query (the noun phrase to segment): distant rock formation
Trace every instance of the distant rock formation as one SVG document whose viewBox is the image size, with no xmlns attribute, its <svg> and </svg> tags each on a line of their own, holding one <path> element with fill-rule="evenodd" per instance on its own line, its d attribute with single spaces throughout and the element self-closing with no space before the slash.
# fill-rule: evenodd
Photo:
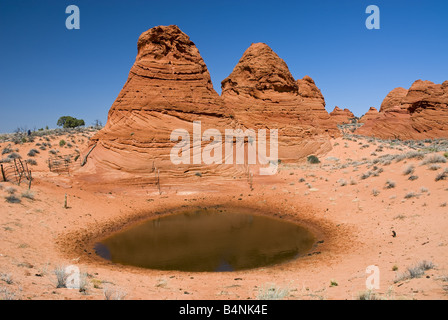
<svg viewBox="0 0 448 320">
<path fill-rule="evenodd" d="M 374 119 L 377 117 L 379 112 L 378 111 L 375 107 L 370 107 L 367 113 L 362 116 L 359 121 L 360 123 L 364 123 L 369 120 Z"/>
<path fill-rule="evenodd" d="M 355 118 L 354 114 L 348 109 L 346 108 L 342 110 L 342 109 L 337 106 L 336 106 L 332 112 L 330 114 L 331 118 L 338 124 L 347 124 L 351 123 L 353 118 Z"/>
<path fill-rule="evenodd" d="M 362 135 L 373 136 L 384 139 L 416 140 L 430 138 L 448 138 L 448 80 L 439 85 L 429 81 L 418 80 L 414 82 L 409 90 L 398 88 L 390 92 L 383 101 L 378 117 L 369 120 L 360 128 L 354 133 Z"/>
</svg>

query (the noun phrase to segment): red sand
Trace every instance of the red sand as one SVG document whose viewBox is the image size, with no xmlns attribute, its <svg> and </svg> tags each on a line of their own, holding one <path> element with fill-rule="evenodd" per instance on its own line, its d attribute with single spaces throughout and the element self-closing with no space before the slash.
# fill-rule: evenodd
<svg viewBox="0 0 448 320">
<path fill-rule="evenodd" d="M 166 186 L 161 173 L 161 196 L 154 185 L 134 187 L 93 186 L 65 174 L 50 173 L 45 163 L 49 151 L 43 151 L 35 157 L 39 165 L 32 167 L 34 179 L 31 190 L 34 194 L 34 201 L 23 197 L 20 204 L 7 203 L 4 199 L 10 186 L 19 197 L 28 187 L 2 182 L 0 189 L 0 269 L 1 273 L 0 288 L 14 294 L 14 299 L 105 299 L 104 289 L 127 293 L 125 299 L 257 299 L 260 290 L 271 284 L 290 290 L 284 299 L 357 299 L 359 293 L 366 291 L 366 268 L 371 264 L 380 268 L 380 289 L 375 291 L 385 299 L 447 299 L 446 284 L 448 256 L 446 231 L 448 227 L 448 180 L 435 181 L 434 177 L 448 165 L 443 163 L 438 171 L 429 170 L 427 165 L 420 165 L 421 160 L 409 159 L 387 165 L 376 164 L 385 171 L 376 176 L 361 180 L 361 175 L 369 170 L 365 165 L 341 167 L 349 158 L 355 161 L 376 158 L 370 154 L 380 145 L 361 139 L 351 141 L 340 138 L 332 140 L 333 149 L 325 155 L 320 156 L 321 163 L 317 165 L 302 163 L 281 165 L 279 173 L 273 177 L 254 177 L 252 192 L 245 176 L 238 177 L 231 183 L 219 184 L 217 180 L 197 177 L 197 183 L 181 188 Z M 288 220 L 301 222 L 312 228 L 323 242 L 317 245 L 312 254 L 284 264 L 241 272 L 218 273 L 167 272 L 114 265 L 96 256 L 92 247 L 96 240 L 126 225 L 180 206 L 206 206 L 224 204 L 252 207 Z M 56 288 L 55 268 L 62 265 L 75 265 L 88 274 L 86 291 Z M 395 282 L 396 277 L 405 272 L 408 267 L 422 260 L 433 262 L 436 268 L 426 271 L 423 277 Z M 56 146 L 61 138 L 71 142 L 82 150 L 89 141 L 79 134 L 74 137 L 53 137 L 52 144 Z M 39 141 L 38 137 L 34 143 L 14 145 L 25 160 L 28 151 Z M 414 164 L 417 180 L 411 181 L 401 172 L 409 164 Z M 385 148 L 377 155 L 403 153 L 409 150 L 403 145 L 402 150 Z M 390 189 L 383 188 L 389 179 L 395 181 L 395 187 Z M 58 147 L 61 153 L 72 153 L 74 148 Z M 415 192 L 418 196 L 405 200 L 405 194 Z M 68 197 L 68 209 L 63 209 L 65 193 Z M 0 143 L 1 151 L 9 143 Z M 372 193 L 374 188 L 378 193 L 376 197 Z M 363 149 L 361 143 L 370 145 Z"/>
</svg>

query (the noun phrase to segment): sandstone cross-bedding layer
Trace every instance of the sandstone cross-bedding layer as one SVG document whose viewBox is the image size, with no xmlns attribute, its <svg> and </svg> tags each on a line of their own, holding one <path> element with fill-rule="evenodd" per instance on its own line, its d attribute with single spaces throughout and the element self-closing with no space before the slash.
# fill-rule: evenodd
<svg viewBox="0 0 448 320">
<path fill-rule="evenodd" d="M 176 144 L 170 141 L 171 132 L 175 129 L 186 129 L 192 137 L 192 121 L 201 121 L 202 131 L 213 127 L 224 133 L 224 128 L 231 128 L 235 126 L 235 121 L 220 97 L 213 88 L 209 72 L 195 44 L 176 26 L 159 26 L 145 32 L 138 38 L 138 52 L 135 62 L 130 71 L 128 79 L 109 112 L 106 126 L 92 139 L 91 146 L 96 145 L 82 171 L 102 175 L 104 179 L 114 179 L 118 178 L 154 176 L 154 170 L 160 170 L 171 175 L 188 173 L 194 166 L 175 168 L 170 161 L 170 150 Z M 204 166 L 203 170 L 212 170 Z"/>
<path fill-rule="evenodd" d="M 429 81 L 416 80 L 408 91 L 400 87 L 390 92 L 382 103 L 380 111 L 377 117 L 366 121 L 364 125 L 355 132 L 357 134 L 371 136 L 386 139 L 417 140 L 431 138 L 448 138 L 448 80 L 439 85 Z"/>
<path fill-rule="evenodd" d="M 285 161 L 295 160 L 303 158 L 310 154 L 317 153 L 331 149 L 328 140 L 329 135 L 337 135 L 336 124 L 332 121 L 325 108 L 325 101 L 322 94 L 312 79 L 308 76 L 296 81 L 291 74 L 287 65 L 269 46 L 263 43 L 254 43 L 246 50 L 231 74 L 222 81 L 222 97 L 226 104 L 245 127 L 256 129 L 263 128 L 279 130 L 279 154 L 281 159 Z"/>
</svg>

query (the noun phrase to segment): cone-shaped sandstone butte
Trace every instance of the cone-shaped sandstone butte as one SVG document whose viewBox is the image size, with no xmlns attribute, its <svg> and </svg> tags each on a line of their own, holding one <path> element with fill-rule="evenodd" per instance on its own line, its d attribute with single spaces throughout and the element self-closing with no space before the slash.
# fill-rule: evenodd
<svg viewBox="0 0 448 320">
<path fill-rule="evenodd" d="M 347 108 L 343 109 L 342 109 L 337 106 L 336 106 L 332 112 L 330 114 L 331 118 L 338 124 L 347 124 L 351 123 L 351 120 L 355 117 L 353 113 L 348 109 Z"/>
<path fill-rule="evenodd" d="M 367 113 L 362 116 L 359 121 L 361 123 L 363 123 L 369 120 L 373 119 L 377 117 L 379 112 L 378 111 L 375 107 L 370 107 Z"/>
<path fill-rule="evenodd" d="M 382 103 L 380 111 L 376 118 L 366 121 L 364 125 L 355 132 L 357 134 L 371 136 L 387 139 L 416 140 L 430 138 L 448 138 L 448 80 L 439 85 L 429 81 L 418 80 L 412 84 L 411 88 L 407 90 L 400 88 L 395 89 L 388 94 Z"/>
<path fill-rule="evenodd" d="M 130 71 L 128 79 L 109 112 L 106 127 L 92 138 L 91 145 L 97 145 L 90 154 L 87 162 L 81 171 L 85 173 L 94 173 L 97 180 L 154 177 L 154 167 L 169 175 L 191 175 L 196 172 L 183 173 L 187 170 L 184 165 L 174 166 L 170 159 L 170 151 L 177 142 L 170 141 L 170 134 L 175 129 L 185 129 L 193 136 L 192 121 L 201 121 L 202 131 L 210 128 L 219 129 L 224 135 L 224 129 L 234 127 L 233 118 L 221 98 L 213 88 L 209 72 L 195 44 L 176 26 L 158 26 L 145 32 L 138 38 L 138 52 L 135 62 Z M 202 166 L 202 170 L 215 170 L 211 167 Z M 192 169 L 196 166 L 192 165 L 187 167 Z"/>
<path fill-rule="evenodd" d="M 106 127 L 93 137 L 89 147 L 81 157 L 88 155 L 88 160 L 79 172 L 92 181 L 120 180 L 131 183 L 144 182 L 145 178 L 154 179 L 154 167 L 166 176 L 175 178 L 195 175 L 197 171 L 207 175 L 231 176 L 237 167 L 230 165 L 173 165 L 170 159 L 170 151 L 177 142 L 170 141 L 170 134 L 175 129 L 185 129 L 192 135 L 192 121 L 201 121 L 202 132 L 207 129 L 217 129 L 224 135 L 226 129 L 238 128 L 257 129 L 279 129 L 279 158 L 283 160 L 299 159 L 331 149 L 328 136 L 338 134 L 335 124 L 326 111 L 324 98 L 312 79 L 308 77 L 295 81 L 284 62 L 265 44 L 255 44 L 249 48 L 230 76 L 223 81 L 223 93 L 221 97 L 214 91 L 208 70 L 195 44 L 176 26 L 159 26 L 144 32 L 138 39 L 138 54 L 127 81 L 110 110 Z"/>
<path fill-rule="evenodd" d="M 296 81 L 290 72 L 285 62 L 267 45 L 263 43 L 257 43 L 252 45 L 246 50 L 231 74 L 222 81 L 222 97 L 225 102 L 234 113 L 236 117 L 246 128 L 257 129 L 263 128 L 270 129 L 278 129 L 279 141 L 279 157 L 282 161 L 299 160 L 310 154 L 317 154 L 330 150 L 329 136 L 338 134 L 335 123 L 331 120 L 325 108 L 324 98 L 312 79 L 307 76 L 300 80 Z"/>
</svg>

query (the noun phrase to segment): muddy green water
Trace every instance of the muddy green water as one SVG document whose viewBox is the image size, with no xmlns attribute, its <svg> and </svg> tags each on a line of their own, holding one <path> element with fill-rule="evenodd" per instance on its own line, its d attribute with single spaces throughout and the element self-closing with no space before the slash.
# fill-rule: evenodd
<svg viewBox="0 0 448 320">
<path fill-rule="evenodd" d="M 153 269 L 204 272 L 214 272 L 242 270 L 272 265 L 294 259 L 308 252 L 316 241 L 313 234 L 305 228 L 296 224 L 265 216 L 250 214 L 250 210 L 228 209 L 218 209 L 197 209 L 149 220 L 114 235 L 96 244 L 95 249 L 98 255 L 115 263 Z"/>
</svg>

